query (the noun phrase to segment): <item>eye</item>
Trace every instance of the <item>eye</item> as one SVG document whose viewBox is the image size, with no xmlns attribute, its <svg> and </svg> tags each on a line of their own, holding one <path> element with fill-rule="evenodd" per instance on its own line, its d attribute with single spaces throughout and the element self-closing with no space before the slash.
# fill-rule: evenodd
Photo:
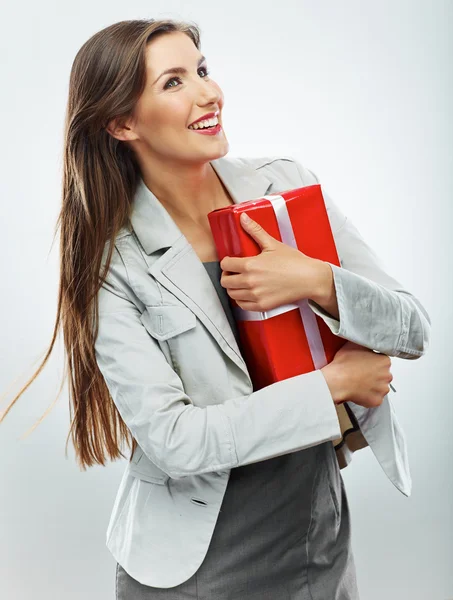
<svg viewBox="0 0 453 600">
<path fill-rule="evenodd" d="M 179 87 L 177 86 L 170 86 L 169 83 L 173 81 L 181 81 L 181 78 L 179 77 L 174 77 L 170 79 L 169 79 L 164 86 L 164 89 L 169 89 L 175 87 Z M 207 68 L 208 67 L 201 67 L 197 70 L 199 71 L 203 71 L 207 74 L 203 78 L 207 77 L 210 72 Z"/>
</svg>

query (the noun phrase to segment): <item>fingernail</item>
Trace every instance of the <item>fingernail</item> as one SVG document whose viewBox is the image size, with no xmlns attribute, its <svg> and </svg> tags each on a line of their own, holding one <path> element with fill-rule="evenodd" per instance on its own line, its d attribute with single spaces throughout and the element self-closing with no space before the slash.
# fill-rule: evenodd
<svg viewBox="0 0 453 600">
<path fill-rule="evenodd" d="M 241 218 L 244 223 L 249 223 L 251 220 L 249 216 L 244 212 L 241 214 Z"/>
</svg>

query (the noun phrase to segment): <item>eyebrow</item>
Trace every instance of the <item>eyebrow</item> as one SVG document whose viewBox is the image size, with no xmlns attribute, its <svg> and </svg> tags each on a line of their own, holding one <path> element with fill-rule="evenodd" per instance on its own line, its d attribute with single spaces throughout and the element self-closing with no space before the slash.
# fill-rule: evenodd
<svg viewBox="0 0 453 600">
<path fill-rule="evenodd" d="M 172 68 L 166 69 L 166 70 L 162 72 L 152 84 L 153 85 L 164 75 L 168 74 L 175 73 L 183 75 L 187 73 L 186 69 L 182 67 L 174 67 Z M 205 56 L 201 56 L 197 64 L 197 68 L 198 67 L 206 60 Z"/>
</svg>

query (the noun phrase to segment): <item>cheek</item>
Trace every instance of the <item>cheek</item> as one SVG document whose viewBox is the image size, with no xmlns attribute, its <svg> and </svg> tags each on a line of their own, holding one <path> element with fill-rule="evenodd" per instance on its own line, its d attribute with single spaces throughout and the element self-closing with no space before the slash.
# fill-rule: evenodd
<svg viewBox="0 0 453 600">
<path fill-rule="evenodd" d="M 170 97 L 165 99 L 165 101 L 156 102 L 148 110 L 144 109 L 141 115 L 141 122 L 143 127 L 150 133 L 156 132 L 163 129 L 174 128 L 180 128 L 186 124 L 190 117 L 190 107 L 180 99 Z"/>
<path fill-rule="evenodd" d="M 159 112 L 159 123 L 165 126 L 181 128 L 188 124 L 190 119 L 193 104 L 180 93 L 176 94 L 170 95 L 166 99 L 165 103 L 162 103 Z"/>
<path fill-rule="evenodd" d="M 149 145 L 159 152 L 166 153 L 173 147 L 179 147 L 183 138 L 185 137 L 185 128 L 190 119 L 190 110 L 185 109 L 183 103 L 176 101 L 165 101 L 165 105 L 161 105 L 158 110 L 155 105 L 152 114 L 150 112 L 146 127 L 146 132 L 144 136 L 147 140 Z"/>
</svg>

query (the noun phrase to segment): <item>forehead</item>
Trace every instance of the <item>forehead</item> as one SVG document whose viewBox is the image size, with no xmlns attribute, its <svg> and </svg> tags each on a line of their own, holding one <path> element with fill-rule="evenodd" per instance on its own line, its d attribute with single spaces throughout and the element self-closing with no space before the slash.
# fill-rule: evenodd
<svg viewBox="0 0 453 600">
<path fill-rule="evenodd" d="M 186 34 L 181 32 L 171 32 L 158 35 L 148 43 L 146 52 L 147 70 L 150 76 L 159 75 L 162 70 L 169 68 L 182 66 L 186 63 L 190 65 L 195 60 L 199 58 L 201 54 L 190 37 Z"/>
</svg>

